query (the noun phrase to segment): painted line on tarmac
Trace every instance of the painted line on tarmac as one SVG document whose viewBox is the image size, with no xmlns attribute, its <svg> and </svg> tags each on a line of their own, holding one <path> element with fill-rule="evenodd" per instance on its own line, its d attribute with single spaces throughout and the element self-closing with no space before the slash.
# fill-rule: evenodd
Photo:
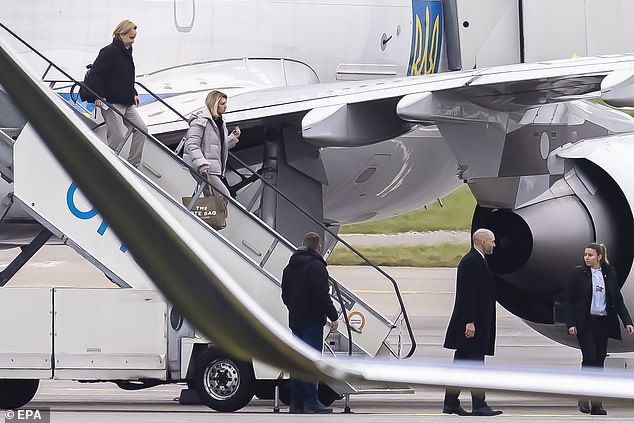
<svg viewBox="0 0 634 423">
<path fill-rule="evenodd" d="M 453 294 L 453 291 L 434 291 L 428 290 L 424 291 L 404 290 L 400 290 L 401 294 Z M 392 294 L 395 292 L 392 290 L 382 290 L 360 289 L 351 290 L 355 293 L 383 294 Z"/>
<path fill-rule="evenodd" d="M 545 418 L 561 418 L 580 417 L 584 417 L 580 413 L 564 414 L 533 414 L 521 413 L 517 414 L 513 413 L 504 413 L 498 416 L 503 417 L 522 417 Z M 436 417 L 440 416 L 449 417 L 457 417 L 457 415 L 453 415 L 442 413 L 385 413 L 387 414 L 379 413 L 370 413 L 366 415 L 387 416 L 421 416 Z M 473 416 L 469 415 L 469 417 L 487 417 L 485 416 Z"/>
</svg>

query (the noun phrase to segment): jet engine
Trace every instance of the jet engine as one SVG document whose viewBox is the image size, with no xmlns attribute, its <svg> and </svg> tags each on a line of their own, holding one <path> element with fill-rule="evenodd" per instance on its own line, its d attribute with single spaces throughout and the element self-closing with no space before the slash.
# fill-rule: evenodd
<svg viewBox="0 0 634 423">
<path fill-rule="evenodd" d="M 472 222 L 472 228 L 487 227 L 495 233 L 497 247 L 488 260 L 496 277 L 498 302 L 511 312 L 527 321 L 529 325 L 546 336 L 564 344 L 576 346 L 576 339 L 568 335 L 563 325 L 555 325 L 564 321 L 564 312 L 561 302 L 572 268 L 583 263 L 583 249 L 588 242 L 601 242 L 607 244 L 609 262 L 615 266 L 626 304 L 634 314 L 634 283 L 630 282 L 634 249 L 634 224 L 632 212 L 632 203 L 634 199 L 634 172 L 630 161 L 634 154 L 634 135 L 629 134 L 582 141 L 563 150 L 557 154 L 566 162 L 566 173 L 543 194 L 513 209 L 477 207 Z M 611 344 L 610 351 L 634 351 L 634 342 L 624 336 L 624 342 Z"/>
</svg>

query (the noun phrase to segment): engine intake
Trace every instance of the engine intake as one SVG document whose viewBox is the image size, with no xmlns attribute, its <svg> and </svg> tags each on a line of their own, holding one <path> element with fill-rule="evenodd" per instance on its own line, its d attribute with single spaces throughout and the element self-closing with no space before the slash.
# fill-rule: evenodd
<svg viewBox="0 0 634 423">
<path fill-rule="evenodd" d="M 608 246 L 609 260 L 616 268 L 619 281 L 623 284 L 630 271 L 632 260 L 634 228 L 630 206 L 618 184 L 604 171 L 596 165 L 586 160 L 576 160 L 574 170 L 565 181 L 571 188 L 570 194 L 553 198 L 514 210 L 476 207 L 471 228 L 487 227 L 495 233 L 497 246 L 488 261 L 496 277 L 499 303 L 512 313 L 526 320 L 536 323 L 554 323 L 554 303 L 561 300 L 570 273 L 574 266 L 583 264 L 582 253 L 586 244 L 594 241 L 603 242 Z"/>
</svg>

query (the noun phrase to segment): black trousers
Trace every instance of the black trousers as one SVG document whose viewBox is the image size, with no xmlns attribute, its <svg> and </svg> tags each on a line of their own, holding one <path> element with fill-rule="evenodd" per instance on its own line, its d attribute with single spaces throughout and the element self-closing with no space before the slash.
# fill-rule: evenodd
<svg viewBox="0 0 634 423">
<path fill-rule="evenodd" d="M 456 350 L 454 356 L 453 362 L 468 361 L 474 364 L 484 364 L 484 354 L 469 353 L 458 350 Z M 459 397 L 461 390 L 456 388 L 448 388 L 445 393 L 444 402 L 445 406 L 454 408 L 460 406 Z M 487 406 L 485 398 L 485 391 L 481 390 L 471 390 L 472 405 L 472 409 L 475 409 Z"/>
<path fill-rule="evenodd" d="M 607 316 L 593 316 L 591 315 L 586 323 L 585 327 L 581 332 L 578 328 L 577 338 L 582 354 L 582 368 L 603 368 L 607 353 L 608 333 L 608 320 Z"/>
</svg>

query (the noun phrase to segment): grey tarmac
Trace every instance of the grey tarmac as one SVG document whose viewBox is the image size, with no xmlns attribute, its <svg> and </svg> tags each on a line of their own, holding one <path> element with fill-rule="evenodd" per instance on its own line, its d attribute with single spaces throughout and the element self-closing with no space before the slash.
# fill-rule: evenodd
<svg viewBox="0 0 634 423">
<path fill-rule="evenodd" d="M 299 416 L 287 414 L 287 408 L 273 414 L 273 401 L 255 399 L 241 411 L 228 414 L 217 413 L 203 406 L 180 406 L 177 400 L 182 385 L 169 385 L 133 392 L 124 391 L 109 383 L 84 383 L 48 380 L 43 382 L 30 407 L 51 407 L 53 422 L 211 422 L 215 421 L 238 422 L 296 421 Z M 431 360 L 444 364 L 451 362 L 452 352 L 442 348 L 444 333 L 453 302 L 455 269 L 385 268 L 398 282 L 411 318 L 417 343 L 414 359 Z M 350 421 L 381 422 L 490 421 L 494 418 L 450 416 L 441 414 L 443 391 L 438 389 L 416 388 L 416 393 L 408 395 L 354 395 L 351 400 L 353 414 L 343 414 L 343 401 L 334 402 L 334 415 L 306 416 L 312 421 Z M 498 332 L 496 356 L 486 359 L 488 363 L 527 367 L 579 368 L 580 353 L 575 349 L 559 345 L 539 335 L 517 318 L 498 306 Z M 577 411 L 575 399 L 496 392 L 489 392 L 486 397 L 490 405 L 503 410 L 504 414 L 495 418 L 507 422 L 571 422 L 597 420 L 627 422 L 634 421 L 634 404 L 612 401 L 604 402 L 609 414 L 603 418 L 583 415 Z M 68 247 L 44 247 L 10 284 L 14 286 L 109 286 L 107 279 Z M 388 283 L 368 267 L 330 267 L 331 273 L 388 316 L 397 309 Z M 18 251 L 0 251 L 0 268 L 7 264 Z M 466 409 L 471 409 L 467 392 L 460 397 Z M 393 343 L 398 342 L 396 333 L 389 340 Z"/>
</svg>

